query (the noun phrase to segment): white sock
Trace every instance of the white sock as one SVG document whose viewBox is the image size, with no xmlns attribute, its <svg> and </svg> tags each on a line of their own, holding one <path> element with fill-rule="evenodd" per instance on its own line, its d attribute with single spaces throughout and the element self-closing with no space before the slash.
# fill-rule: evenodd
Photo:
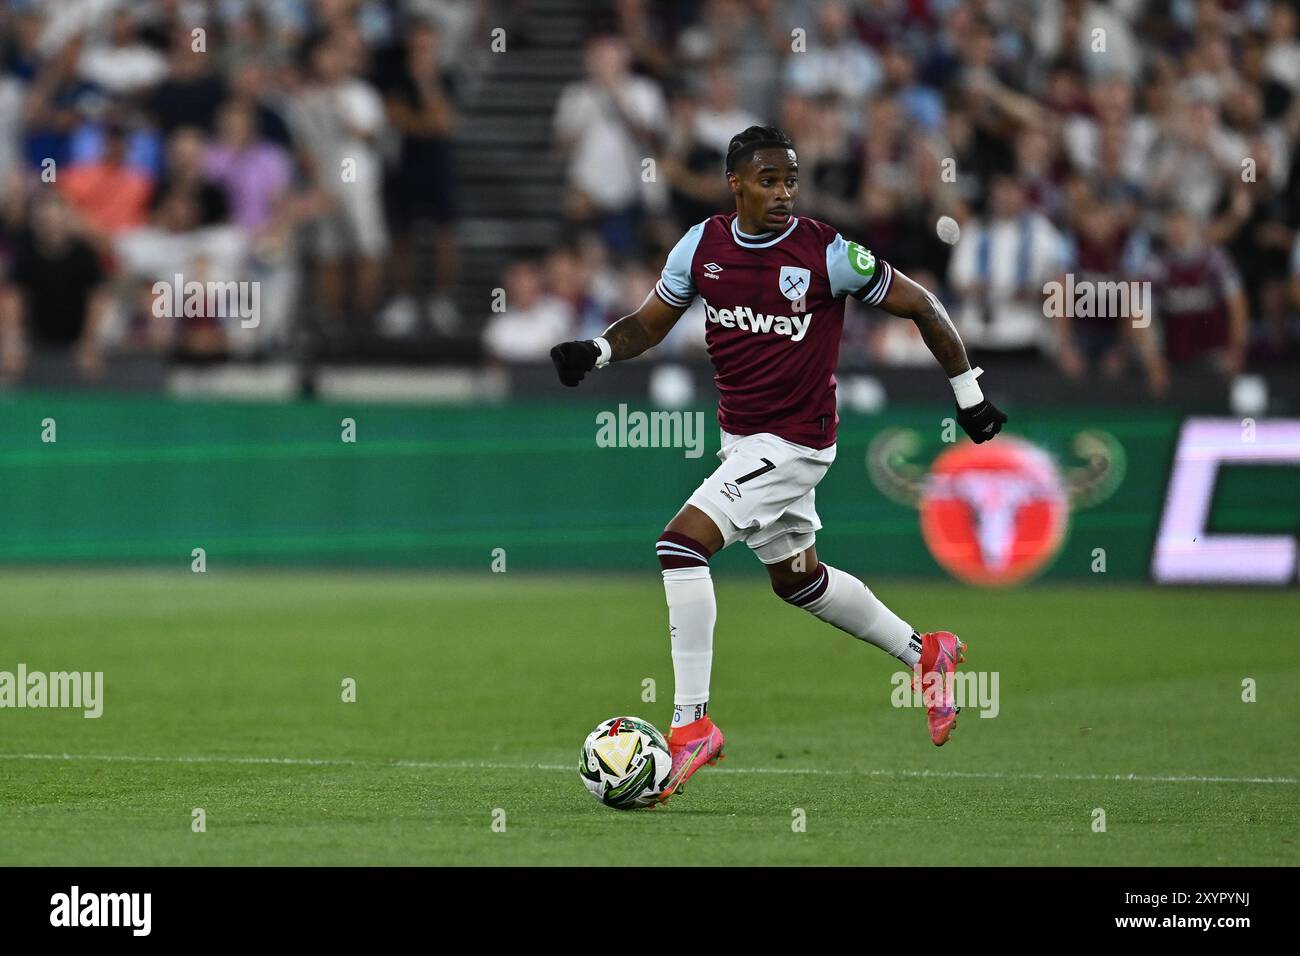
<svg viewBox="0 0 1300 956">
<path fill-rule="evenodd" d="M 822 563 L 828 574 L 828 584 L 824 594 L 802 607 L 820 619 L 866 642 L 873 644 L 912 668 L 919 662 L 921 648 L 919 639 L 914 639 L 915 630 L 883 604 L 862 582 L 852 575 Z"/>
<path fill-rule="evenodd" d="M 712 659 L 714 625 L 716 621 L 716 602 L 709 568 L 705 566 L 663 570 L 664 587 L 668 608 L 674 672 L 674 709 L 673 726 L 680 726 L 702 716 L 708 701 Z"/>
<path fill-rule="evenodd" d="M 690 704 L 675 704 L 672 727 L 684 726 L 706 715 L 708 705 L 706 701 L 702 703 Z"/>
</svg>

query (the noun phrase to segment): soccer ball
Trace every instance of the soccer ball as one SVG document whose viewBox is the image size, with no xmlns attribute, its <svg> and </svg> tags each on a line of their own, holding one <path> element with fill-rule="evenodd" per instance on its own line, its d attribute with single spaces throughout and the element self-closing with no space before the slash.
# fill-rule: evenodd
<svg viewBox="0 0 1300 956">
<path fill-rule="evenodd" d="M 619 809 L 634 809 L 653 806 L 667 781 L 671 770 L 671 756 L 665 738 L 651 723 L 636 717 L 620 716 L 603 721 L 584 741 L 580 754 L 579 773 L 589 792 L 607 806 Z"/>
</svg>

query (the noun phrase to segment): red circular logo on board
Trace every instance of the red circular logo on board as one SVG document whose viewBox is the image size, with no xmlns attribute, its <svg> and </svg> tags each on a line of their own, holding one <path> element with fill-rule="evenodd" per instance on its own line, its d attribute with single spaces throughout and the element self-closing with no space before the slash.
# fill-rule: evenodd
<svg viewBox="0 0 1300 956">
<path fill-rule="evenodd" d="M 1028 579 L 1045 567 L 1062 545 L 1068 523 L 1069 498 L 1058 470 L 1048 455 L 1023 439 L 1005 435 L 992 442 L 978 445 L 964 443 L 943 452 L 932 464 L 919 500 L 922 535 L 931 553 L 948 572 L 967 583 L 998 586 L 1014 584 Z"/>
</svg>

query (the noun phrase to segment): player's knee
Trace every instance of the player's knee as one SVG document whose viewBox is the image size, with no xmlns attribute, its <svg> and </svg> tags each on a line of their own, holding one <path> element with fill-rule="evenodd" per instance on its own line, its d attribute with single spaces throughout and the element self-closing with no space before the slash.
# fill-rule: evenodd
<svg viewBox="0 0 1300 956">
<path fill-rule="evenodd" d="M 796 573 L 784 568 L 784 573 L 771 575 L 771 583 L 773 591 L 784 600 L 797 606 L 805 607 L 821 598 L 825 593 L 829 583 L 827 567 L 819 562 L 811 571 L 804 573 Z"/>
<path fill-rule="evenodd" d="M 687 535 L 665 529 L 656 542 L 656 553 L 664 571 L 701 567 L 707 568 L 711 552 L 708 547 Z"/>
</svg>

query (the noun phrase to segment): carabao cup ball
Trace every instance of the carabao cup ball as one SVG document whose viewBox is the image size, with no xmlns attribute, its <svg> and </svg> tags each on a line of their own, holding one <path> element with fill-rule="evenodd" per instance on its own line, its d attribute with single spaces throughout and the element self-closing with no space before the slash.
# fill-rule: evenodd
<svg viewBox="0 0 1300 956">
<path fill-rule="evenodd" d="M 625 810 L 654 806 L 667 781 L 671 768 L 671 758 L 666 740 L 654 726 L 641 718 L 622 716 L 602 721 L 584 741 L 580 754 L 579 773 L 589 792 L 607 806 Z"/>
</svg>

